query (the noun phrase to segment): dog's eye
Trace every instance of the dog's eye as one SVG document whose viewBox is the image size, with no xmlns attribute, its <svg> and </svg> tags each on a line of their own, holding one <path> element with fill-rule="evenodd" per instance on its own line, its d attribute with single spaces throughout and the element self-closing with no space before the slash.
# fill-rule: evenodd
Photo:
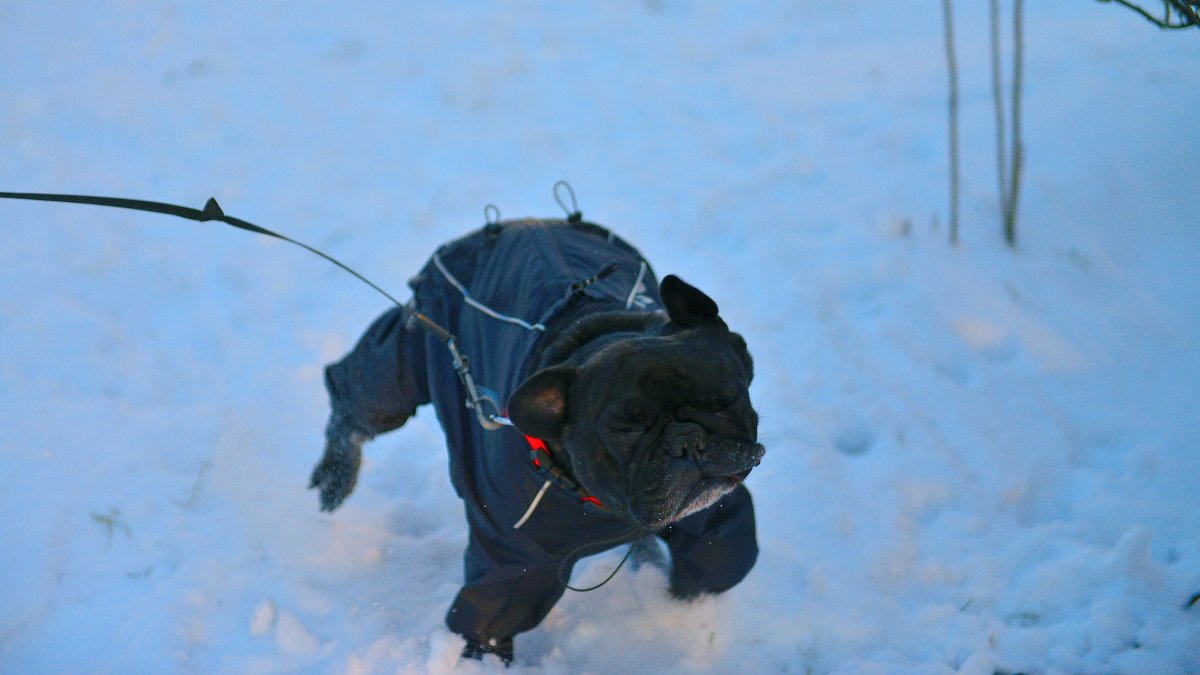
<svg viewBox="0 0 1200 675">
<path fill-rule="evenodd" d="M 651 428 L 652 424 L 644 423 L 638 421 L 634 419 L 627 419 L 625 420 L 619 420 L 616 424 L 608 426 L 608 430 L 612 433 L 620 435 L 635 435 L 639 436 L 645 433 Z"/>
<path fill-rule="evenodd" d="M 679 419 L 700 423 L 711 431 L 728 436 L 739 437 L 746 436 L 746 409 L 748 402 L 748 396 L 746 392 L 741 392 L 730 398 L 719 399 L 715 398 L 707 400 L 703 409 L 692 407 L 685 407 L 678 412 Z"/>
<path fill-rule="evenodd" d="M 744 393 L 738 393 L 732 400 L 726 399 L 716 403 L 709 409 L 714 411 L 713 414 L 724 419 L 730 420 L 737 418 L 740 407 L 746 397 Z"/>
<path fill-rule="evenodd" d="M 654 424 L 656 417 L 656 411 L 646 406 L 638 406 L 631 411 L 627 418 L 633 423 L 645 429 L 650 427 Z"/>
<path fill-rule="evenodd" d="M 636 406 L 612 417 L 613 422 L 608 427 L 611 432 L 625 434 L 642 434 L 652 427 L 655 421 L 655 412 L 647 407 L 641 406 Z"/>
</svg>

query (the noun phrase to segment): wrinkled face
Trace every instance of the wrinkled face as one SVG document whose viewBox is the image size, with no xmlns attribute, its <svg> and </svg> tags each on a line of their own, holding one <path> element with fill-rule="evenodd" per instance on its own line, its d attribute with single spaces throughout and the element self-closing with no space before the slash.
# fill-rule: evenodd
<svg viewBox="0 0 1200 675">
<path fill-rule="evenodd" d="M 757 442 L 757 416 L 750 403 L 748 389 L 752 373 L 742 338 L 725 330 L 700 329 L 665 337 L 644 337 L 612 345 L 585 364 L 573 386 L 564 442 L 579 480 L 606 503 L 618 504 L 638 523 L 649 528 L 659 528 L 706 507 L 729 492 L 747 476 L 765 452 Z"/>
<path fill-rule="evenodd" d="M 570 362 L 541 369 L 522 384 L 509 400 L 509 415 L 523 432 L 544 439 L 568 456 L 572 473 L 591 494 L 646 529 L 658 529 L 714 503 L 742 482 L 766 452 L 757 441 L 758 418 L 749 401 L 748 388 L 753 376 L 753 364 L 742 337 L 729 331 L 711 298 L 676 277 L 668 276 L 660 286 L 668 320 L 639 333 L 615 335 L 596 343 Z"/>
</svg>

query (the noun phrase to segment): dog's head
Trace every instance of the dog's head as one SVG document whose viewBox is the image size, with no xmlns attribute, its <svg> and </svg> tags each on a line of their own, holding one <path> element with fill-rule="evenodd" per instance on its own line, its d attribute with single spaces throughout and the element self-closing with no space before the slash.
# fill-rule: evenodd
<svg viewBox="0 0 1200 675">
<path fill-rule="evenodd" d="M 757 441 L 757 416 L 750 403 L 748 392 L 754 368 L 743 338 L 728 330 L 713 299 L 676 277 L 668 275 L 660 286 L 666 317 L 639 333 L 620 333 L 592 343 L 581 358 L 540 370 L 528 378 L 510 398 L 507 412 L 522 432 L 545 440 L 568 455 L 572 472 L 590 493 L 647 529 L 657 529 L 709 506 L 740 483 L 766 452 Z"/>
</svg>

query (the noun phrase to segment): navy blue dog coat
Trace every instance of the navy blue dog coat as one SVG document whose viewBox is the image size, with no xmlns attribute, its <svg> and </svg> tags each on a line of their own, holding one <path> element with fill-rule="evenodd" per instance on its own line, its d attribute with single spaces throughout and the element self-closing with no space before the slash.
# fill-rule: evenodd
<svg viewBox="0 0 1200 675">
<path fill-rule="evenodd" d="M 377 318 L 349 355 L 326 369 L 326 382 L 334 412 L 344 415 L 356 432 L 369 437 L 400 427 L 421 404 L 433 403 L 447 439 L 451 482 L 464 504 L 470 535 L 464 558 L 464 584 L 445 617 L 450 630 L 481 643 L 506 639 L 537 626 L 562 594 L 576 556 L 593 554 L 636 539 L 634 525 L 582 491 L 549 481 L 533 462 L 539 441 L 527 438 L 513 427 L 485 431 L 464 403 L 466 395 L 442 343 L 410 323 L 397 307 Z M 439 248 L 412 283 L 414 308 L 455 335 L 477 381 L 504 402 L 531 372 L 534 353 L 551 323 L 574 303 L 585 301 L 602 308 L 657 312 L 661 304 L 656 276 L 637 250 L 602 227 L 583 222 L 524 220 L 495 224 Z M 757 556 L 752 502 L 745 486 L 740 486 L 709 508 L 689 516 L 657 533 L 670 549 L 672 590 L 683 595 L 724 591 L 742 580 Z"/>
</svg>

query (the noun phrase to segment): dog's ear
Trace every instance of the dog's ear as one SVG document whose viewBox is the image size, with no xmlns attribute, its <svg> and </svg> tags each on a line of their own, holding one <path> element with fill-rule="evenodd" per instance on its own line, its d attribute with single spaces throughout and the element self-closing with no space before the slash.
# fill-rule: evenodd
<svg viewBox="0 0 1200 675">
<path fill-rule="evenodd" d="M 541 439 L 556 439 L 560 437 L 567 418 L 568 394 L 577 372 L 575 366 L 559 365 L 539 371 L 524 381 L 510 397 L 508 403 L 508 415 L 516 427 L 525 434 Z"/>
<path fill-rule="evenodd" d="M 726 327 L 725 323 L 720 319 L 718 306 L 709 296 L 674 275 L 667 275 L 660 284 L 660 293 L 669 317 L 672 322 L 684 328 L 711 327 Z"/>
</svg>

